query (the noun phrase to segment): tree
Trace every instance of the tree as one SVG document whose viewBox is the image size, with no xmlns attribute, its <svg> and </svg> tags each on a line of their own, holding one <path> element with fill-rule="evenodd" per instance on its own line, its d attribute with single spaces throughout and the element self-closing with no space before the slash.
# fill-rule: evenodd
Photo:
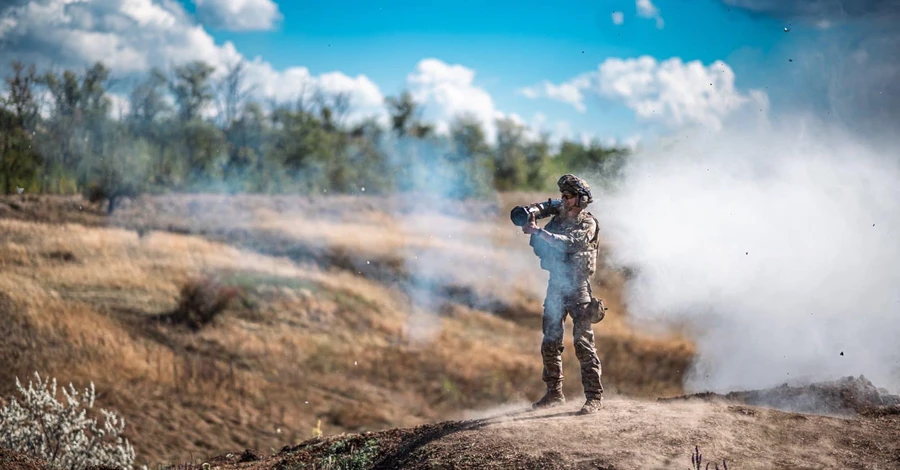
<svg viewBox="0 0 900 470">
<path fill-rule="evenodd" d="M 450 126 L 450 151 L 446 155 L 446 161 L 451 170 L 452 192 L 450 196 L 458 198 L 465 198 L 485 193 L 490 185 L 492 163 L 491 158 L 491 149 L 481 124 L 474 116 L 463 115 L 456 118 Z"/>
<path fill-rule="evenodd" d="M 348 92 L 326 93 L 320 91 L 314 94 L 314 99 L 319 111 L 319 115 L 325 129 L 329 132 L 342 129 L 344 124 L 344 120 L 350 108 L 350 100 L 351 96 Z"/>
<path fill-rule="evenodd" d="M 182 173 L 188 183 L 206 182 L 212 177 L 216 159 L 219 155 L 225 142 L 225 138 L 220 130 L 204 120 L 202 114 L 213 101 L 215 97 L 211 78 L 216 68 L 202 61 L 193 61 L 175 68 L 174 75 L 169 84 L 174 97 L 177 114 L 178 145 L 175 150 L 185 157 L 180 161 Z"/>
<path fill-rule="evenodd" d="M 505 191 L 521 188 L 527 183 L 528 165 L 524 142 L 524 128 L 510 119 L 498 119 L 497 124 L 497 141 L 494 159 L 494 185 L 498 190 Z"/>
<path fill-rule="evenodd" d="M 252 167 L 257 176 L 261 175 L 264 170 L 263 148 L 264 140 L 266 136 L 265 119 L 262 108 L 256 103 L 248 103 L 238 119 L 234 121 L 226 133 L 229 150 L 229 157 L 226 163 L 223 176 L 227 182 L 247 177 L 249 171 Z"/>
<path fill-rule="evenodd" d="M 104 200 L 108 201 L 107 214 L 112 214 L 122 198 L 134 198 L 147 190 L 147 175 L 151 167 L 151 158 L 147 142 L 143 140 L 135 141 L 127 132 L 127 128 L 123 125 L 117 123 L 110 133 L 101 150 L 102 160 L 86 169 L 86 183 L 82 194 L 90 201 L 95 203 Z"/>
<path fill-rule="evenodd" d="M 47 121 L 47 133 L 41 141 L 43 154 L 58 156 L 45 161 L 49 166 L 44 168 L 44 190 L 49 184 L 48 177 L 55 177 L 56 191 L 73 190 L 84 184 L 84 166 L 92 164 L 84 160 L 97 157 L 108 129 L 109 114 L 111 107 L 111 101 L 106 93 L 109 85 L 110 70 L 100 61 L 85 70 L 83 74 L 67 69 L 60 75 L 51 72 L 44 75 L 41 81 L 47 88 L 52 98 L 53 106 L 51 115 Z"/>
<path fill-rule="evenodd" d="M 617 147 L 605 147 L 595 140 L 586 145 L 581 143 L 565 141 L 561 145 L 557 160 L 570 171 L 585 171 L 598 174 L 604 179 L 611 179 L 617 177 L 630 152 L 627 148 Z"/>
<path fill-rule="evenodd" d="M 148 77 L 139 83 L 129 94 L 129 112 L 125 119 L 128 130 L 133 137 L 145 140 L 155 151 L 154 167 L 151 177 L 157 184 L 166 184 L 172 181 L 172 170 L 165 157 L 167 147 L 171 145 L 167 136 L 169 128 L 163 120 L 174 110 L 167 100 L 166 89 L 168 81 L 163 71 L 155 67 L 150 72 Z"/>
<path fill-rule="evenodd" d="M 218 85 L 219 111 L 219 117 L 222 119 L 221 126 L 224 130 L 228 129 L 239 118 L 239 114 L 243 108 L 250 95 L 251 91 L 246 82 L 247 68 L 247 64 L 245 60 L 240 60 L 226 67 L 226 74 Z"/>
<path fill-rule="evenodd" d="M 12 63 L 13 75 L 6 78 L 8 97 L 0 101 L 0 171 L 2 175 L 3 191 L 7 194 L 12 194 L 20 184 L 24 187 L 37 176 L 38 169 L 41 163 L 41 159 L 34 144 L 34 136 L 38 121 L 38 106 L 35 98 L 34 87 L 38 80 L 34 66 L 29 67 L 27 71 L 21 62 Z"/>
<path fill-rule="evenodd" d="M 408 136 L 415 137 L 425 137 L 431 134 L 433 130 L 432 126 L 426 124 L 421 121 L 421 117 L 422 109 L 419 104 L 415 102 L 409 91 L 403 91 L 399 97 L 387 97 L 385 101 L 391 118 L 392 126 L 392 130 L 401 138 Z"/>
<path fill-rule="evenodd" d="M 176 67 L 174 71 L 174 75 L 169 84 L 170 88 L 175 100 L 179 120 L 184 123 L 200 118 L 202 113 L 215 97 L 211 78 L 216 68 L 206 63 L 198 60 Z"/>
<path fill-rule="evenodd" d="M 525 184 L 529 189 L 542 190 L 547 186 L 548 178 L 553 178 L 550 174 L 551 153 L 550 152 L 549 135 L 543 133 L 537 141 L 528 143 L 525 147 L 526 161 L 526 175 Z"/>
</svg>

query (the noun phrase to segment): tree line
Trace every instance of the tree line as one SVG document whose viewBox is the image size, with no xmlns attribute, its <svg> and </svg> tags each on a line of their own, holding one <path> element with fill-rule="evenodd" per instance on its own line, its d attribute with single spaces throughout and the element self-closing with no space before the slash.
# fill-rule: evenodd
<svg viewBox="0 0 900 470">
<path fill-rule="evenodd" d="M 490 143 L 480 123 L 471 116 L 457 116 L 446 134 L 436 132 L 434 124 L 422 121 L 422 106 L 407 92 L 384 99 L 390 122 L 384 127 L 373 117 L 349 124 L 347 117 L 351 110 L 349 94 L 308 90 L 290 102 L 255 98 L 248 80 L 246 61 L 229 65 L 219 76 L 213 66 L 199 60 L 165 70 L 155 68 L 127 87 L 125 112 L 118 111 L 111 89 L 122 84 L 101 61 L 82 70 L 38 72 L 35 66 L 13 61 L 0 101 L 0 185 L 5 195 L 22 191 L 63 194 L 82 194 L 94 201 L 109 200 L 109 213 L 121 197 L 160 192 L 347 193 L 387 193 L 399 191 L 439 191 L 443 196 L 455 198 L 479 197 L 493 191 L 553 189 L 556 174 L 589 170 L 607 178 L 615 175 L 628 155 L 628 150 L 565 140 L 554 152 L 546 134 L 529 140 L 524 127 L 508 119 L 498 120 L 496 138 Z"/>
</svg>

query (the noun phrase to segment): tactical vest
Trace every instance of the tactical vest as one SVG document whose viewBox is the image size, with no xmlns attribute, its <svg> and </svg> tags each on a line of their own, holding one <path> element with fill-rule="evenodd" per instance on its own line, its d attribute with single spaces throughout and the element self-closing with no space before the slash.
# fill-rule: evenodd
<svg viewBox="0 0 900 470">
<path fill-rule="evenodd" d="M 596 225 L 595 231 L 585 250 L 568 253 L 555 249 L 535 234 L 531 235 L 530 244 L 535 254 L 539 257 L 541 268 L 551 272 L 555 271 L 575 275 L 586 280 L 595 273 L 599 246 L 599 221 L 589 212 L 583 211 L 574 219 L 563 219 L 557 216 L 553 217 L 544 228 L 550 233 L 563 234 L 577 227 L 588 217 L 592 218 Z"/>
</svg>

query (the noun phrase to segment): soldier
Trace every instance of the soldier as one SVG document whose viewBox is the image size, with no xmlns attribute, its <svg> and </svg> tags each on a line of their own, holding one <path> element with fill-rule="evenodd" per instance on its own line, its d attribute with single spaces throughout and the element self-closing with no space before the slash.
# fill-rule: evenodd
<svg viewBox="0 0 900 470">
<path fill-rule="evenodd" d="M 586 401 L 579 414 L 591 414 L 602 408 L 601 366 L 595 348 L 592 324 L 602 320 L 605 308 L 591 294 L 589 278 L 595 272 L 599 229 L 598 221 L 584 209 L 593 201 L 589 185 L 581 178 L 568 174 L 561 177 L 557 182 L 564 204 L 543 229 L 537 226 L 533 218 L 522 227 L 523 232 L 530 235 L 530 244 L 540 260 L 541 268 L 549 271 L 549 282 L 543 306 L 543 339 L 541 347 L 543 362 L 542 380 L 546 383 L 547 391 L 543 398 L 533 404 L 533 409 L 548 408 L 566 403 L 562 388 L 562 360 L 564 325 L 567 314 L 572 316 L 575 352 L 581 366 L 581 375 Z"/>
</svg>

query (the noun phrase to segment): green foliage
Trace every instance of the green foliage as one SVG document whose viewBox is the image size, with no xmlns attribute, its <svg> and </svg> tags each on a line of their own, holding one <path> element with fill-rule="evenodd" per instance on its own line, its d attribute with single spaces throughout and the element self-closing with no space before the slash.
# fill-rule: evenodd
<svg viewBox="0 0 900 470">
<path fill-rule="evenodd" d="M 113 116 L 109 87 L 118 81 L 101 62 L 82 70 L 40 73 L 33 68 L 14 62 L 0 106 L 0 190 L 9 195 L 21 187 L 33 192 L 80 193 L 95 201 L 108 201 L 107 209 L 112 212 L 121 198 L 168 190 L 314 194 L 349 193 L 379 194 L 400 191 L 425 192 L 456 199 L 485 197 L 497 190 L 553 190 L 559 173 L 577 172 L 614 181 L 629 153 L 623 149 L 566 142 L 556 151 L 545 136 L 530 139 L 522 126 L 509 119 L 498 120 L 496 141 L 490 142 L 480 121 L 472 116 L 459 116 L 444 134 L 422 119 L 424 109 L 407 90 L 384 101 L 389 120 L 386 126 L 373 117 L 347 122 L 352 103 L 350 96 L 305 89 L 295 102 L 254 102 L 245 62 L 232 63 L 219 78 L 214 67 L 199 60 L 174 67 L 170 73 L 155 68 L 125 91 L 129 107 L 125 116 Z M 49 96 L 44 114 L 38 112 L 37 95 Z"/>
<path fill-rule="evenodd" d="M 363 443 L 362 447 L 358 447 L 353 443 L 343 440 L 335 442 L 329 449 L 329 453 L 322 458 L 319 468 L 330 470 L 363 470 L 372 466 L 374 457 L 377 456 L 379 449 L 378 441 L 374 439 L 370 439 Z"/>
<path fill-rule="evenodd" d="M 497 120 L 497 145 L 494 155 L 494 163 L 495 167 L 494 178 L 495 187 L 499 190 L 504 191 L 527 187 L 529 169 L 524 138 L 524 128 L 510 120 Z"/>
<path fill-rule="evenodd" d="M 35 97 L 35 85 L 38 80 L 33 66 L 26 70 L 23 64 L 16 62 L 12 63 L 13 75 L 5 80 L 10 93 L 6 99 L 0 99 L 0 162 L 1 183 L 5 194 L 13 194 L 20 188 L 33 190 L 42 160 L 33 140 L 38 119 L 38 106 Z"/>
<path fill-rule="evenodd" d="M 572 172 L 581 172 L 586 171 L 600 175 L 605 181 L 618 177 L 629 153 L 626 148 L 611 147 L 604 147 L 595 141 L 587 145 L 571 142 L 564 142 L 561 146 L 557 157 L 560 166 L 567 168 Z"/>
<path fill-rule="evenodd" d="M 147 182 L 151 164 L 151 158 L 148 143 L 142 139 L 134 139 L 126 133 L 122 125 L 111 124 L 111 129 L 108 138 L 104 140 L 95 158 L 88 160 L 83 169 L 85 184 L 83 194 L 89 201 L 96 202 L 104 199 L 108 200 L 107 213 L 113 213 L 118 202 L 124 197 L 136 197 L 147 190 Z"/>
</svg>

